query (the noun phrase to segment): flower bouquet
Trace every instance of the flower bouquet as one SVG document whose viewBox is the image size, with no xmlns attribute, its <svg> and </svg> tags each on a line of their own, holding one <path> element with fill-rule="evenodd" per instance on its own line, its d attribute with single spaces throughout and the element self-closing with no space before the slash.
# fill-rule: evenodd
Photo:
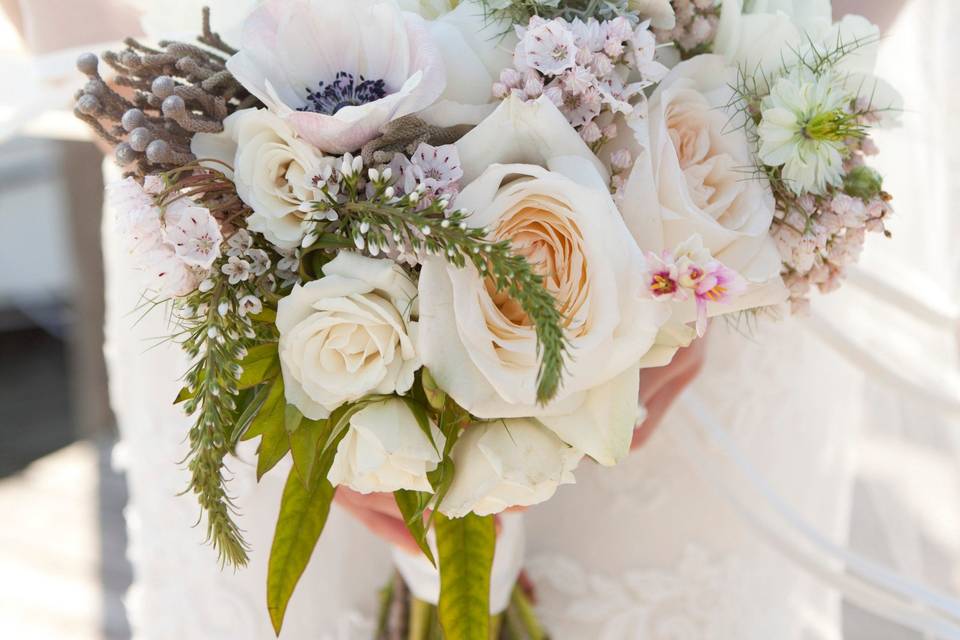
<svg viewBox="0 0 960 640">
<path fill-rule="evenodd" d="M 802 311 L 811 288 L 835 289 L 871 231 L 883 232 L 891 210 L 880 176 L 863 162 L 875 150 L 868 133 L 896 112 L 896 94 L 871 74 L 879 31 L 860 17 L 833 23 L 829 1 L 589 0 L 265 0 L 248 16 L 238 42 L 229 43 L 210 29 L 208 12 L 196 43 L 127 41 L 125 50 L 102 55 L 112 75 L 101 75 L 99 58 L 84 54 L 77 65 L 90 79 L 77 97 L 76 114 L 112 145 L 127 176 L 108 189 L 120 237 L 150 281 L 149 300 L 172 303 L 172 334 L 194 361 L 177 400 L 192 417 L 189 490 L 200 501 L 209 538 L 224 563 L 244 566 L 249 551 L 235 523 L 224 468 L 238 442 L 259 439 L 257 477 L 292 457 L 269 561 L 267 605 L 278 634 L 289 599 L 322 531 L 337 488 L 392 493 L 414 540 L 439 571 L 439 622 L 447 639 L 490 638 L 490 580 L 497 513 L 548 501 L 586 459 L 611 467 L 625 457 L 644 411 L 636 402 L 641 369 L 667 365 L 678 350 L 704 334 L 710 317 L 749 315 L 788 304 Z"/>
</svg>

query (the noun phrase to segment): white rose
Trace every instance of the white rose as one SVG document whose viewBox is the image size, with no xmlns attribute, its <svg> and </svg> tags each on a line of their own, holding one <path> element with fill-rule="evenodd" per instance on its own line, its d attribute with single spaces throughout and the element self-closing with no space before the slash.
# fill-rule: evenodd
<svg viewBox="0 0 960 640">
<path fill-rule="evenodd" d="M 431 114 L 437 109 L 450 108 L 454 105 L 473 107 L 472 111 L 484 117 L 493 110 L 492 86 L 499 78 L 501 71 L 512 66 L 516 37 L 510 24 L 492 19 L 482 5 L 475 0 L 462 1 L 451 10 L 442 11 L 443 5 L 448 4 L 446 0 L 419 0 L 422 15 L 432 20 L 428 24 L 428 30 L 443 59 L 457 62 L 447 64 L 446 86 L 439 104 L 427 110 L 423 116 L 432 121 Z M 446 125 L 479 122 L 476 116 L 456 123 L 437 120 L 435 124 Z M 417 0 L 408 0 L 408 4 L 417 4 Z M 478 108 L 487 105 L 486 109 Z"/>
<path fill-rule="evenodd" d="M 302 203 L 320 199 L 322 195 L 314 181 L 326 167 L 333 167 L 333 159 L 322 155 L 317 149 L 297 136 L 286 122 L 267 110 L 249 109 L 236 112 L 224 121 L 224 132 L 217 134 L 196 134 L 191 143 L 192 151 L 198 159 L 220 161 L 207 163 L 213 169 L 224 172 L 235 181 L 238 195 L 254 212 L 246 219 L 249 229 L 263 234 L 269 241 L 282 248 L 289 249 L 299 246 L 304 233 L 301 224 L 303 215 L 298 208 Z"/>
<path fill-rule="evenodd" d="M 632 123 L 642 150 L 626 185 L 621 210 L 637 243 L 647 251 L 671 250 L 698 234 L 713 257 L 745 278 L 750 287 L 729 305 L 710 305 L 711 315 L 776 304 L 786 299 L 787 293 L 780 276 L 781 259 L 775 242 L 769 233 L 774 213 L 774 200 L 767 181 L 751 175 L 755 162 L 744 129 L 738 125 L 735 108 L 725 108 L 732 100 L 731 84 L 737 73 L 718 56 L 703 55 L 680 64 L 663 80 L 649 101 L 648 117 Z M 681 307 L 679 321 L 688 322 L 694 312 L 692 299 Z"/>
<path fill-rule="evenodd" d="M 323 419 L 342 404 L 358 400 L 369 394 L 402 394 L 410 389 L 420 363 L 415 346 L 417 289 L 405 272 L 392 261 L 372 259 L 352 253 L 342 252 L 322 269 L 325 277 L 302 286 L 296 285 L 290 295 L 278 302 L 277 325 L 280 333 L 279 350 L 287 401 L 297 407 L 305 417 L 315 420 Z"/>
<path fill-rule="evenodd" d="M 349 431 L 339 445 L 327 479 L 335 486 L 345 485 L 360 493 L 391 492 L 403 489 L 417 491 L 433 491 L 426 474 L 436 469 L 440 462 L 445 440 L 438 428 L 431 424 L 433 445 L 403 400 L 391 399 L 373 403 L 354 414 L 350 421 Z"/>
<path fill-rule="evenodd" d="M 794 65 L 798 56 L 809 57 L 814 47 L 820 55 L 836 51 L 841 44 L 851 50 L 838 61 L 838 69 L 855 74 L 873 74 L 879 49 L 880 29 L 861 16 L 849 15 L 834 24 L 830 0 L 724 0 L 713 51 L 723 56 L 733 65 L 756 77 L 758 82 L 771 81 L 782 72 L 784 65 Z"/>
<path fill-rule="evenodd" d="M 638 285 L 644 261 L 610 195 L 604 168 L 548 98 L 528 103 L 513 98 L 504 102 L 493 115 L 457 143 L 466 185 L 457 199 L 457 206 L 471 212 L 470 225 L 490 228 L 492 237 L 512 240 L 518 250 L 547 272 L 546 284 L 565 319 L 571 354 L 560 391 L 547 407 L 536 403 L 537 341 L 533 326 L 514 300 L 492 289 L 473 267 L 457 269 L 440 258 L 428 259 L 420 276 L 421 357 L 439 383 L 459 404 L 480 418 L 536 417 L 566 442 L 609 466 L 627 454 L 637 414 L 637 390 L 640 362 L 654 344 L 659 329 L 669 316 L 669 306 L 640 297 Z"/>
<path fill-rule="evenodd" d="M 512 507 L 535 505 L 549 500 L 560 485 L 575 483 L 573 474 L 583 454 L 565 444 L 552 433 L 534 420 L 503 420 L 468 426 L 454 447 L 452 454 L 456 471 L 451 485 L 439 509 L 449 517 L 462 517 L 471 512 L 481 516 L 499 513 Z"/>
</svg>

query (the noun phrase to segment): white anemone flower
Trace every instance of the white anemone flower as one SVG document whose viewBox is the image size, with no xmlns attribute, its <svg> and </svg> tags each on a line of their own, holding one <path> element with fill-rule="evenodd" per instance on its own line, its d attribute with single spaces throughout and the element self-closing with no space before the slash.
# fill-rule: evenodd
<svg viewBox="0 0 960 640">
<path fill-rule="evenodd" d="M 762 121 L 758 128 L 760 143 L 759 157 L 764 163 L 773 167 L 783 166 L 783 179 L 795 193 L 824 194 L 828 186 L 836 186 L 842 182 L 844 153 L 847 139 L 856 133 L 857 123 L 845 108 L 851 100 L 851 96 L 839 88 L 831 74 L 816 78 L 806 72 L 795 72 L 789 76 L 779 79 L 762 105 Z"/>
<path fill-rule="evenodd" d="M 326 153 L 339 154 L 354 151 L 378 135 L 382 126 L 393 119 L 419 111 L 433 104 L 446 88 L 445 66 L 421 16 L 401 11 L 395 0 L 267 0 L 246 21 L 239 51 L 227 63 L 228 70 L 269 109 L 285 119 L 300 136 Z"/>
</svg>

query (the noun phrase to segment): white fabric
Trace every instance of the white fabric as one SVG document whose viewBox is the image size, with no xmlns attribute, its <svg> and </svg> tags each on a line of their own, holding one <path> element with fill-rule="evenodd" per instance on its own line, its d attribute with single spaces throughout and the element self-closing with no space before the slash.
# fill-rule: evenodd
<svg viewBox="0 0 960 640">
<path fill-rule="evenodd" d="M 900 213 L 892 242 L 874 238 L 861 275 L 844 292 L 815 301 L 816 317 L 750 327 L 714 326 L 707 369 L 679 410 L 672 412 L 648 446 L 613 470 L 583 464 L 577 482 L 526 515 L 527 567 L 538 588 L 540 611 L 554 639 L 831 640 L 841 637 L 838 564 L 795 555 L 786 537 L 796 529 L 763 530 L 758 524 L 771 507 L 765 497 L 739 507 L 722 481 L 732 459 L 689 410 L 701 405 L 767 487 L 820 536 L 841 544 L 851 530 L 857 549 L 902 571 L 910 579 L 958 593 L 952 568 L 960 554 L 960 482 L 957 477 L 958 416 L 950 410 L 957 393 L 956 301 L 960 290 L 959 216 L 960 186 L 950 178 L 960 166 L 960 94 L 953 77 L 960 48 L 951 28 L 960 21 L 960 6 L 953 0 L 915 0 L 884 46 L 884 70 L 908 98 L 905 129 L 880 138 L 883 168 Z M 108 232 L 108 346 L 114 402 L 122 430 L 122 456 L 131 487 L 129 518 L 136 585 L 130 597 L 132 625 L 137 639 L 161 640 L 200 636 L 213 640 L 271 637 L 263 596 L 266 557 L 282 481 L 282 470 L 255 485 L 248 450 L 232 466 L 243 525 L 254 548 L 250 570 L 221 572 L 194 523 L 198 511 L 189 497 L 176 497 L 187 482 L 181 466 L 188 423 L 170 403 L 185 363 L 174 345 L 151 346 L 146 340 L 166 333 L 165 317 L 159 309 L 136 323 L 139 287 Z M 337 508 L 288 614 L 284 639 L 368 638 L 378 590 L 392 570 L 389 551 Z M 931 308 L 911 313 L 891 290 L 906 290 Z M 849 638 L 865 640 L 876 637 L 854 627 Z M 916 621 L 932 623 L 936 620 L 921 611 Z"/>
</svg>

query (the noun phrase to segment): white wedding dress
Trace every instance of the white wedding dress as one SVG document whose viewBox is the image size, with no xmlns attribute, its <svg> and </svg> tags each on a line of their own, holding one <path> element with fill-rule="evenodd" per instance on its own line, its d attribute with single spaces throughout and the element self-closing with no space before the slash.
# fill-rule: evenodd
<svg viewBox="0 0 960 640">
<path fill-rule="evenodd" d="M 900 213 L 892 242 L 875 238 L 860 275 L 842 292 L 816 301 L 814 318 L 761 321 L 758 326 L 713 326 L 706 369 L 648 444 L 615 470 L 582 464 L 575 484 L 526 514 L 526 567 L 537 588 L 538 609 L 553 638 L 617 640 L 831 640 L 843 637 L 842 598 L 934 637 L 960 637 L 959 627 L 942 622 L 959 607 L 912 585 L 925 584 L 960 593 L 956 584 L 923 566 L 924 545 L 932 539 L 953 554 L 936 566 L 960 558 L 958 501 L 949 499 L 960 484 L 949 468 L 960 448 L 947 428 L 960 426 L 956 302 L 960 288 L 960 263 L 951 239 L 960 238 L 960 221 L 951 205 L 960 200 L 960 187 L 948 178 L 960 165 L 960 130 L 946 116 L 960 110 L 960 92 L 951 75 L 960 47 L 946 29 L 960 21 L 960 8 L 954 0 L 913 0 L 886 47 L 883 69 L 907 95 L 906 128 L 881 138 L 883 168 Z M 264 640 L 273 637 L 265 607 L 266 560 L 285 473 L 279 468 L 257 485 L 249 446 L 230 465 L 241 525 L 253 547 L 249 569 L 221 571 L 197 524 L 198 509 L 190 496 L 178 496 L 188 482 L 182 463 L 190 421 L 170 404 L 187 363 L 175 345 L 150 342 L 169 333 L 163 312 L 136 312 L 142 287 L 111 234 L 109 214 L 104 225 L 108 304 L 107 345 L 113 403 L 122 433 L 115 460 L 126 471 L 131 495 L 127 515 L 135 583 L 128 597 L 130 623 L 138 640 Z M 283 639 L 369 639 L 376 615 L 377 593 L 394 570 L 389 549 L 336 507 L 288 612 Z M 863 524 L 862 511 L 872 497 L 884 501 L 875 513 L 891 514 L 918 492 L 934 505 L 912 504 L 890 521 L 917 525 L 877 528 Z M 858 549 L 896 569 L 896 576 L 846 553 L 851 530 Z M 922 443 L 903 439 L 902 428 L 913 426 L 922 419 Z M 879 637 L 848 622 L 846 637 L 861 640 Z M 917 300 L 918 313 L 905 313 L 903 291 Z M 923 112 L 933 106 L 944 116 L 941 123 Z M 892 532 L 882 541 L 867 533 L 880 530 Z M 945 472 L 923 484 L 931 468 Z M 942 493 L 931 499 L 928 485 Z"/>
</svg>

